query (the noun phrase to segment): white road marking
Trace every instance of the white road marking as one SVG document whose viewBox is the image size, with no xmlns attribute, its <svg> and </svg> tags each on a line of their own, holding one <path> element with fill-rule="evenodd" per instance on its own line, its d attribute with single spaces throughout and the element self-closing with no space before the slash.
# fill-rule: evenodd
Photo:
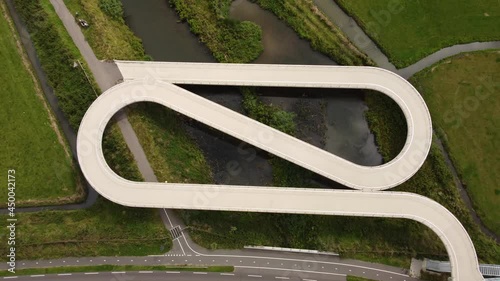
<svg viewBox="0 0 500 281">
<path fill-rule="evenodd" d="M 168 220 L 171 227 L 172 229 L 173 227 L 173 225 L 167 212 L 166 209 L 163 209 L 164 212 Z"/>
<path fill-rule="evenodd" d="M 246 266 L 235 266 L 235 268 L 255 269 L 266 270 L 288 271 L 295 272 L 301 272 L 310 273 L 327 275 L 342 276 L 348 276 L 345 274 L 341 274 L 325 272 L 312 271 L 304 270 L 293 269 L 279 268 L 258 267 Z"/>
<path fill-rule="evenodd" d="M 203 254 L 196 251 L 192 248 L 185 237 L 184 238 L 185 242 L 188 247 L 192 252 L 201 256 L 212 257 L 238 258 L 266 259 L 273 260 L 287 261 L 300 262 L 304 263 L 311 262 L 322 264 L 331 265 L 337 265 L 356 268 L 364 269 L 391 274 L 398 275 L 404 277 L 409 277 L 409 275 L 391 271 L 380 269 L 364 266 L 349 264 L 334 262 L 321 261 L 309 260 L 298 259 L 286 258 L 281 258 L 261 256 L 252 256 L 230 255 L 217 255 Z"/>
</svg>

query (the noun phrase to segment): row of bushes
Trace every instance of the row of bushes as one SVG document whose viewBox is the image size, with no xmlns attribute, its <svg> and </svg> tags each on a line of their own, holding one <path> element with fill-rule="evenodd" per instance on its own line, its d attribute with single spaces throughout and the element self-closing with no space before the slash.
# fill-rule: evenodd
<svg viewBox="0 0 500 281">
<path fill-rule="evenodd" d="M 122 3 L 118 0 L 100 0 L 99 3 L 99 8 L 112 19 L 120 21 L 123 21 L 123 10 Z"/>
<path fill-rule="evenodd" d="M 15 0 L 16 9 L 26 25 L 30 33 L 43 69 L 47 76 L 50 84 L 58 98 L 60 107 L 68 119 L 73 129 L 77 129 L 81 120 L 87 109 L 95 98 L 92 86 L 87 80 L 83 71 L 80 67 L 72 67 L 78 59 L 64 43 L 55 26 L 51 21 L 38 0 Z"/>
<path fill-rule="evenodd" d="M 94 81 L 90 83 L 80 65 L 74 67 L 75 62 L 82 59 L 66 42 L 58 31 L 57 27 L 52 18 L 44 9 L 40 0 L 14 0 L 16 10 L 24 22 L 30 34 L 45 74 L 58 99 L 58 104 L 68 120 L 72 128 L 76 131 L 86 111 L 96 97 L 95 92 L 100 92 Z M 112 169 L 122 176 L 132 180 L 141 180 L 141 176 L 133 162 L 133 158 L 126 146 L 119 132 L 110 125 L 106 132 L 103 145 L 106 158 Z"/>
</svg>

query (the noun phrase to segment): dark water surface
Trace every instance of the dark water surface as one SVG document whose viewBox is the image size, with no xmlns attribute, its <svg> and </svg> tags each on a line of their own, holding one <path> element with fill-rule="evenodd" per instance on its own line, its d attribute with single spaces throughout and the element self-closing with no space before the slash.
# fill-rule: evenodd
<svg viewBox="0 0 500 281">
<path fill-rule="evenodd" d="M 302 89 L 269 89 L 262 90 L 263 100 L 286 109 L 298 112 L 306 111 L 311 113 L 298 122 L 301 129 L 301 139 L 320 147 L 353 162 L 364 165 L 377 165 L 383 162 L 364 117 L 365 106 L 362 91 L 348 90 Z M 191 32 L 186 23 L 179 23 L 179 18 L 166 0 L 122 0 L 127 22 L 136 35 L 142 39 L 147 53 L 158 61 L 201 62 L 215 62 L 209 51 Z M 272 171 L 264 152 L 254 155 L 253 148 L 229 136 L 224 136 L 195 123 L 195 126 L 186 126 L 188 131 L 195 139 L 205 154 L 211 166 L 217 182 L 228 184 L 269 185 L 272 180 Z M 295 32 L 271 13 L 245 0 L 235 0 L 231 6 L 230 15 L 232 19 L 252 21 L 261 26 L 263 33 L 264 52 L 254 63 L 308 64 L 331 65 L 337 64 L 325 56 L 312 50 L 308 42 L 300 39 Z M 237 88 L 221 87 L 191 86 L 187 89 L 241 113 L 241 98 Z"/>
</svg>

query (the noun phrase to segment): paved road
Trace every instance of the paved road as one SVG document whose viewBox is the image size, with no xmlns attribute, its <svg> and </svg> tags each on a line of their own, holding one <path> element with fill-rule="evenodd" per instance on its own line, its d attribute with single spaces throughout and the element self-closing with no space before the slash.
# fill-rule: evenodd
<svg viewBox="0 0 500 281">
<path fill-rule="evenodd" d="M 397 70 L 398 74 L 405 78 L 409 78 L 418 72 L 438 62 L 443 59 L 462 53 L 482 50 L 495 49 L 500 49 L 500 41 L 492 41 L 490 42 L 476 42 L 465 44 L 460 44 L 444 48 L 432 54 L 405 68 Z"/>
<path fill-rule="evenodd" d="M 102 134 L 107 123 L 116 111 L 129 104 L 140 101 L 156 102 L 286 159 L 298 163 L 307 168 L 351 186 L 368 188 L 394 185 L 394 181 L 387 184 L 387 174 L 396 177 L 396 182 L 415 173 L 427 154 L 432 130 L 426 106 L 417 91 L 403 79 L 385 70 L 362 67 L 318 67 L 306 66 L 162 63 L 118 63 L 124 79 L 139 79 L 125 82 L 110 89 L 100 96 L 88 110 L 81 124 L 77 139 L 78 157 L 83 173 L 95 189 L 108 199 L 125 206 L 165 208 L 311 214 L 334 215 L 369 216 L 413 219 L 427 225 L 439 235 L 447 248 L 453 268 L 453 275 L 456 280 L 482 280 L 474 247 L 466 231 L 457 219 L 446 209 L 430 199 L 414 194 L 394 192 L 342 191 L 290 188 L 266 188 L 262 187 L 130 182 L 116 175 L 106 164 L 101 148 Z M 167 79 L 173 82 L 211 84 L 223 83 L 223 77 L 227 77 L 226 85 L 278 85 L 320 87 L 362 87 L 376 89 L 392 97 L 402 106 L 408 121 L 409 137 L 403 155 L 382 167 L 387 167 L 385 173 L 378 174 L 380 167 L 373 168 L 357 166 L 246 117 L 160 79 Z M 397 166 L 398 160 L 405 159 L 406 154 L 412 162 Z M 391 172 L 391 167 L 404 167 L 404 174 L 398 169 Z M 423 141 L 424 146 L 414 146 L 416 141 Z M 371 177 L 371 182 L 365 182 L 364 177 Z M 149 73 L 149 79 L 144 79 L 144 73 Z M 243 70 L 248 70 L 248 75 L 243 75 Z"/>
<path fill-rule="evenodd" d="M 372 280 L 417 281 L 418 279 L 411 278 L 405 270 L 390 266 L 340 258 L 332 255 L 296 253 L 273 252 L 257 250 L 220 250 L 210 251 L 200 247 L 191 241 L 182 224 L 178 224 L 175 217 L 171 217 L 166 209 L 162 211 L 170 229 L 180 227 L 180 234 L 173 241 L 175 248 L 163 255 L 126 257 L 127 256 L 113 257 L 91 257 L 67 258 L 48 260 L 18 261 L 17 265 L 18 269 L 69 266 L 116 265 L 171 265 L 194 264 L 201 266 L 218 265 L 228 265 L 236 267 L 236 271 L 252 275 L 269 275 L 285 277 L 300 277 L 304 279 L 328 279 L 350 275 L 368 278 Z M 0 264 L 0 269 L 7 269 L 7 264 Z"/>
<path fill-rule="evenodd" d="M 75 281 L 108 281 L 112 280 L 121 281 L 131 281 L 135 280 L 146 281 L 169 280 L 176 281 L 196 281 L 200 280 L 207 281 L 273 281 L 281 280 L 298 281 L 319 281 L 323 280 L 334 281 L 346 281 L 345 275 L 313 274 L 308 278 L 293 273 L 285 275 L 276 275 L 265 271 L 259 272 L 250 272 L 245 269 L 236 269 L 235 273 L 216 273 L 194 272 L 164 271 L 116 272 L 98 272 L 57 274 L 45 275 L 34 275 L 20 276 L 15 278 L 9 277 L 2 277 L 6 280 L 33 281 L 64 281 L 68 280 Z"/>
<path fill-rule="evenodd" d="M 294 255 L 289 256 L 281 254 L 281 257 L 264 257 L 256 256 L 262 253 L 255 252 L 255 256 L 218 256 L 214 255 L 210 256 L 199 256 L 192 254 L 181 256 L 160 256 L 138 257 L 105 257 L 83 258 L 68 258 L 60 260 L 23 262 L 24 265 L 19 267 L 33 268 L 42 267 L 67 266 L 73 265 L 82 266 L 102 264 L 123 265 L 166 265 L 189 264 L 196 264 L 200 266 L 215 265 L 230 265 L 235 266 L 235 273 L 241 273 L 245 275 L 261 275 L 276 276 L 292 278 L 298 277 L 308 279 L 324 279 L 331 280 L 336 277 L 343 281 L 346 275 L 360 276 L 374 280 L 379 280 L 384 281 L 388 280 L 401 281 L 417 281 L 417 279 L 411 278 L 403 272 L 394 271 L 390 271 L 371 266 L 370 264 L 362 265 L 355 265 L 347 264 L 338 259 L 310 256 L 303 259 L 299 259 Z"/>
</svg>

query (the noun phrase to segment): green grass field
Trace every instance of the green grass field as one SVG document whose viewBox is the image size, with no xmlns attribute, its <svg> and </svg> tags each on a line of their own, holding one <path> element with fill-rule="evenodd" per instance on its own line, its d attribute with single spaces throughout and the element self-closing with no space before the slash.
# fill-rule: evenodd
<svg viewBox="0 0 500 281">
<path fill-rule="evenodd" d="M 439 1 L 427 0 L 414 1 L 394 0 L 360 0 L 356 1 L 342 0 L 334 0 L 352 16 L 375 42 L 380 46 L 394 64 L 399 68 L 410 65 L 442 48 L 456 44 L 483 41 L 500 40 L 500 6 L 497 0 L 443 0 Z"/>
<path fill-rule="evenodd" d="M 110 202 L 101 198 L 95 205 L 88 209 L 72 211 L 48 211 L 33 213 L 17 213 L 16 240 L 16 255 L 18 259 L 45 259 L 72 256 L 100 256 L 160 254 L 170 249 L 171 245 L 170 235 L 163 225 L 158 211 L 154 209 L 127 208 Z M 7 247 L 1 247 L 2 260 L 6 260 Z"/>
<path fill-rule="evenodd" d="M 45 205 L 49 204 L 77 202 L 83 199 L 84 193 L 64 136 L 60 130 L 48 104 L 45 99 L 36 79 L 12 24 L 2 3 L 0 19 L 0 43 L 2 67 L 0 74 L 0 84 L 2 85 L 0 111 L 0 120 L 3 132 L 0 136 L 0 171 L 6 175 L 8 169 L 16 169 L 16 195 L 17 203 L 22 206 Z M 0 206 L 5 206 L 7 202 L 7 190 L 0 193 Z"/>
<path fill-rule="evenodd" d="M 498 95 L 500 91 L 500 51 L 470 53 L 453 57 L 437 64 L 415 75 L 411 81 L 421 93 L 426 101 L 433 118 L 434 127 L 443 140 L 458 171 L 473 201 L 475 209 L 487 226 L 496 233 L 500 235 L 500 188 L 498 184 L 500 180 L 500 155 L 497 151 L 500 147 L 500 134 L 498 130 L 500 123 L 500 99 Z"/>
</svg>

